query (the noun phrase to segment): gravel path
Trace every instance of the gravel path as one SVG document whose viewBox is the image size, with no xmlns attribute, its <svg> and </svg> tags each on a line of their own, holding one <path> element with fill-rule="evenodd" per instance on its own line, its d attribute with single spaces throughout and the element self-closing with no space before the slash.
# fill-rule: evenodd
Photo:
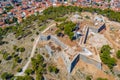
<svg viewBox="0 0 120 80">
<path fill-rule="evenodd" d="M 16 75 L 14 76 L 24 76 L 24 73 L 27 68 L 29 65 L 31 61 L 31 59 L 34 55 L 37 45 L 39 41 L 40 35 L 35 39 L 33 46 L 32 51 L 27 63 L 25 65 L 22 69 L 22 72 L 14 74 Z M 46 32 L 50 27 L 55 26 L 55 23 L 51 25 L 43 31 L 41 32 L 42 34 Z"/>
</svg>

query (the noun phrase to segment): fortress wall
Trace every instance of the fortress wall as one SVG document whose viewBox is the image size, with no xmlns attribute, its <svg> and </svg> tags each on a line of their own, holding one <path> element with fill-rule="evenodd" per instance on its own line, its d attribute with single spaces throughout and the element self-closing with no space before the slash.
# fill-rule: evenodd
<svg viewBox="0 0 120 80">
<path fill-rule="evenodd" d="M 87 63 L 91 64 L 95 66 L 99 69 L 101 70 L 102 69 L 102 65 L 101 62 L 99 62 L 95 60 L 91 59 L 88 57 L 84 55 L 80 54 L 80 59 Z"/>
<path fill-rule="evenodd" d="M 60 46 L 64 49 L 68 47 L 63 43 L 56 37 L 51 35 L 51 40 L 55 42 L 56 44 Z"/>
</svg>

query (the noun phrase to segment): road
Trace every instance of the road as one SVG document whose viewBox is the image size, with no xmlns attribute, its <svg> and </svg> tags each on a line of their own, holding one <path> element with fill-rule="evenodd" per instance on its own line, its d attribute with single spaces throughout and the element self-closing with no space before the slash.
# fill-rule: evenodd
<svg viewBox="0 0 120 80">
<path fill-rule="evenodd" d="M 35 39 L 35 40 L 33 44 L 33 46 L 30 57 L 29 56 L 28 61 L 22 69 L 22 72 L 20 72 L 14 75 L 17 76 L 24 76 L 24 73 L 25 71 L 28 67 L 31 61 L 31 59 L 34 55 L 37 45 L 39 41 L 40 35 Z M 55 23 L 51 25 L 46 28 L 46 29 L 41 32 L 42 34 L 46 32 L 48 30 L 50 29 L 48 28 L 52 28 L 50 27 L 57 25 Z"/>
</svg>

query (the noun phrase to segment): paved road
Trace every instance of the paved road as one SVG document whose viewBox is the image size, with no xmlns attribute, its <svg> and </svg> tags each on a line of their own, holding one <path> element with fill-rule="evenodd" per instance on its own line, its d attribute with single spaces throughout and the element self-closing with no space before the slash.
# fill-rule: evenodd
<svg viewBox="0 0 120 80">
<path fill-rule="evenodd" d="M 37 45 L 39 41 L 40 35 L 35 39 L 33 46 L 32 51 L 27 63 L 25 65 L 22 69 L 22 72 L 15 74 L 15 76 L 24 76 L 24 73 L 25 71 L 28 67 L 31 61 L 31 59 L 34 55 Z M 49 26 L 43 31 L 41 32 L 42 34 L 46 32 L 47 30 L 53 26 L 55 26 L 55 23 Z"/>
</svg>

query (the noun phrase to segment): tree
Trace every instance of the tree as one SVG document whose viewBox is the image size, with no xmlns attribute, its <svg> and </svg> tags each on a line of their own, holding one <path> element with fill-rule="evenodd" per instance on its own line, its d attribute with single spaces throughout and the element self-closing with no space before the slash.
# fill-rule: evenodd
<svg viewBox="0 0 120 80">
<path fill-rule="evenodd" d="M 46 69 L 44 67 L 40 66 L 39 67 L 36 71 L 37 74 L 42 74 L 46 73 Z"/>
<path fill-rule="evenodd" d="M 43 74 L 47 73 L 46 72 L 46 64 L 44 63 L 44 59 L 42 55 L 38 54 L 35 56 L 37 57 L 31 58 L 32 66 L 32 68 L 34 71 L 36 75 L 36 80 L 44 80 Z M 29 75 L 31 72 L 32 74 L 32 70 L 29 69 L 24 72 Z"/>
<path fill-rule="evenodd" d="M 22 70 L 22 68 L 18 68 L 17 71 L 17 72 L 21 72 Z"/>
<path fill-rule="evenodd" d="M 34 71 L 38 70 L 39 67 L 41 67 L 44 61 L 44 59 L 42 55 L 39 54 L 38 53 L 36 58 L 31 58 L 33 70 L 36 70 Z"/>
<path fill-rule="evenodd" d="M 24 80 L 33 80 L 35 79 L 31 76 L 26 75 L 24 78 L 26 79 Z"/>
<path fill-rule="evenodd" d="M 36 80 L 44 80 L 44 78 L 42 74 L 37 74 L 36 76 Z"/>
<path fill-rule="evenodd" d="M 13 49 L 16 51 L 17 50 L 17 46 L 15 45 L 14 44 Z"/>
<path fill-rule="evenodd" d="M 101 53 L 105 52 L 110 53 L 111 47 L 108 45 L 103 45 L 101 49 Z"/>
<path fill-rule="evenodd" d="M 15 17 L 13 17 L 13 23 L 17 22 L 18 19 Z"/>
<path fill-rule="evenodd" d="M 3 53 L 3 57 L 5 60 L 9 60 L 13 57 L 12 56 L 8 54 L 10 53 Z"/>
<path fill-rule="evenodd" d="M 59 29 L 58 28 L 57 32 L 60 31 L 62 32 L 62 29 L 66 35 L 68 35 L 71 40 L 72 40 L 74 34 L 73 31 L 75 27 L 75 24 L 73 22 L 69 21 L 65 22 L 64 22 L 57 26 Z"/>
<path fill-rule="evenodd" d="M 23 47 L 19 48 L 20 53 L 21 52 L 24 52 L 26 50 L 24 49 L 26 48 Z"/>
<path fill-rule="evenodd" d="M 86 78 L 86 80 L 92 80 L 91 76 L 89 74 Z"/>
<path fill-rule="evenodd" d="M 5 19 L 5 22 L 6 24 L 10 24 L 11 23 L 9 19 Z"/>
<path fill-rule="evenodd" d="M 16 58 L 15 56 L 15 60 L 17 63 L 21 63 L 22 59 L 18 56 Z"/>
<path fill-rule="evenodd" d="M 36 32 L 36 35 L 39 35 L 39 32 Z"/>
<path fill-rule="evenodd" d="M 103 45 L 102 49 L 101 47 L 101 52 L 100 57 L 103 63 L 107 65 L 110 69 L 114 68 L 112 67 L 116 65 L 116 59 L 115 58 L 111 58 L 110 53 L 110 49 L 111 49 L 109 45 Z"/>
<path fill-rule="evenodd" d="M 0 64 L 2 61 L 3 60 L 0 60 Z"/>
<path fill-rule="evenodd" d="M 42 55 L 38 54 L 37 53 L 37 57 L 38 61 L 43 63 L 44 59 Z"/>
<path fill-rule="evenodd" d="M 15 80 L 33 80 L 35 79 L 31 76 L 26 75 L 24 76 L 17 76 Z"/>
<path fill-rule="evenodd" d="M 85 16 L 86 19 L 90 19 L 90 17 L 89 16 Z"/>
<path fill-rule="evenodd" d="M 97 80 L 109 80 L 106 78 L 99 78 L 101 77 L 97 78 Z"/>
<path fill-rule="evenodd" d="M 2 79 L 5 80 L 10 80 L 13 76 L 14 78 L 14 75 L 10 73 L 6 72 L 4 72 L 1 76 Z"/>
<path fill-rule="evenodd" d="M 17 48 L 16 51 L 19 52 L 24 52 L 25 50 L 25 48 L 23 47 L 19 47 L 21 48 Z"/>
<path fill-rule="evenodd" d="M 120 50 L 118 50 L 116 54 L 117 58 L 120 59 Z"/>
<path fill-rule="evenodd" d="M 8 13 L 12 8 L 13 10 L 13 6 L 6 6 L 5 9 Z"/>
<path fill-rule="evenodd" d="M 48 68 L 49 72 L 53 72 L 57 74 L 59 72 L 59 68 L 58 70 L 55 66 L 49 66 Z"/>
<path fill-rule="evenodd" d="M 29 75 L 34 73 L 35 72 L 31 69 L 26 69 L 25 72 L 25 74 Z"/>
<path fill-rule="evenodd" d="M 32 37 L 31 41 L 33 42 L 34 40 Z"/>
</svg>

